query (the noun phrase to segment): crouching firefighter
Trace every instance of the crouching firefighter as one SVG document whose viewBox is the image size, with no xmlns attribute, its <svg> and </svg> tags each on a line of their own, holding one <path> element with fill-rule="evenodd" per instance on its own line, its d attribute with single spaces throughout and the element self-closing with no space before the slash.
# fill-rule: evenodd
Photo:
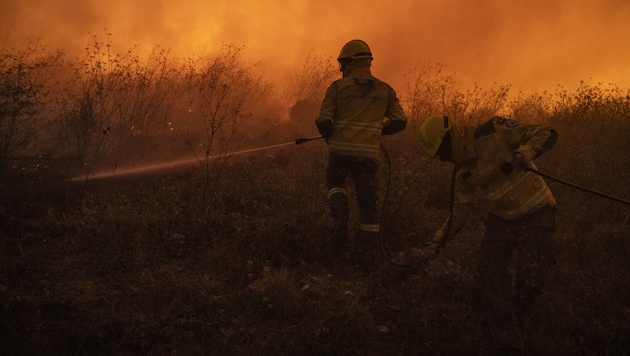
<svg viewBox="0 0 630 356">
<path fill-rule="evenodd" d="M 371 50 L 363 40 L 353 40 L 344 45 L 338 57 L 342 78 L 333 82 L 327 89 L 316 123 L 319 132 L 326 140 L 330 153 L 327 171 L 328 202 L 335 225 L 334 241 L 338 251 L 346 251 L 350 248 L 348 234 L 349 198 L 346 186 L 346 178 L 350 177 L 355 186 L 360 213 L 360 233 L 355 242 L 363 257 L 377 257 L 379 252 L 380 217 L 377 202 L 377 181 L 376 176 L 379 165 L 381 135 L 393 135 L 406 127 L 407 120 L 394 90 L 387 84 L 372 76 L 370 68 L 373 59 Z"/>
<path fill-rule="evenodd" d="M 541 292 L 554 263 L 552 247 L 552 237 L 555 226 L 555 199 L 542 178 L 530 171 L 535 168 L 533 160 L 552 147 L 557 139 L 557 132 L 551 128 L 539 125 L 521 125 L 515 120 L 497 117 L 477 126 L 459 126 L 446 116 L 431 116 L 424 120 L 418 128 L 418 139 L 421 149 L 430 156 L 454 163 L 455 167 L 453 179 L 453 200 L 450 214 L 447 220 L 427 244 L 429 250 L 437 251 L 461 229 L 475 205 L 477 194 L 485 201 L 489 212 L 485 225 L 485 231 L 481 246 L 475 281 L 482 306 L 487 308 L 487 314 L 498 348 L 518 352 L 524 347 L 517 316 L 528 308 Z M 513 253 L 517 253 L 514 278 L 510 272 Z"/>
</svg>

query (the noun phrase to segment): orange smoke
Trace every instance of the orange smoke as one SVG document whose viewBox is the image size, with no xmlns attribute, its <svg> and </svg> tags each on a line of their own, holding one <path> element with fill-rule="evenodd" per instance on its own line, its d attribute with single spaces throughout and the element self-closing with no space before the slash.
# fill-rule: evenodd
<svg viewBox="0 0 630 356">
<path fill-rule="evenodd" d="M 460 81 L 486 87 L 494 84 L 510 84 L 526 91 L 552 91 L 559 85 L 572 90 L 582 81 L 630 87 L 630 70 L 626 69 L 630 58 L 630 47 L 624 44 L 630 36 L 630 2 L 623 0 L 598 0 L 550 1 L 534 0 L 511 1 L 493 0 L 475 2 L 464 0 L 408 0 L 392 2 L 347 0 L 343 1 L 229 0 L 175 2 L 162 0 L 113 1 L 27 0 L 16 1 L 0 0 L 0 46 L 20 48 L 30 39 L 38 39 L 56 49 L 62 49 L 72 58 L 85 55 L 84 48 L 91 43 L 90 33 L 103 39 L 108 31 L 115 50 L 121 54 L 136 45 L 135 54 L 148 54 L 156 44 L 171 49 L 176 57 L 215 52 L 223 43 L 245 47 L 244 52 L 252 62 L 259 62 L 268 79 L 285 79 L 301 66 L 311 50 L 321 56 L 335 58 L 343 44 L 358 37 L 368 42 L 374 53 L 374 74 L 393 83 L 400 83 L 402 76 L 418 64 L 440 63 Z"/>
</svg>

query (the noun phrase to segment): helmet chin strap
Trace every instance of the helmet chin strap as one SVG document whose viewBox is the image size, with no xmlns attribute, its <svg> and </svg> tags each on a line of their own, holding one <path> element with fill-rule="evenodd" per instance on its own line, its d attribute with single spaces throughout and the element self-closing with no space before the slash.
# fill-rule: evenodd
<svg viewBox="0 0 630 356">
<path fill-rule="evenodd" d="M 451 161 L 452 157 L 452 147 L 450 131 L 446 132 L 441 144 L 436 153 L 437 154 L 435 155 L 439 157 L 441 161 Z"/>
</svg>

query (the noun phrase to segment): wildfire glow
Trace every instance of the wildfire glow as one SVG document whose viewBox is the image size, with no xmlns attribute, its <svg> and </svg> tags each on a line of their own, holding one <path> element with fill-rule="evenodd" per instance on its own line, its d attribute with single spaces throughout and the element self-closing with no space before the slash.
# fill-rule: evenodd
<svg viewBox="0 0 630 356">
<path fill-rule="evenodd" d="M 90 34 L 102 37 L 109 31 L 117 52 L 123 52 L 138 44 L 137 52 L 149 53 L 155 44 L 171 49 L 175 55 L 185 56 L 216 51 L 223 43 L 246 47 L 245 51 L 261 68 L 271 81 L 287 79 L 303 62 L 310 51 L 334 58 L 343 44 L 350 39 L 361 38 L 370 44 L 375 55 L 374 73 L 394 84 L 411 68 L 428 62 L 439 63 L 456 74 L 459 80 L 487 86 L 494 84 L 512 84 L 515 88 L 536 91 L 552 91 L 559 85 L 574 89 L 582 81 L 630 87 L 630 46 L 626 45 L 630 32 L 630 2 L 623 0 L 590 0 L 556 1 L 526 0 L 514 1 L 492 0 L 482 2 L 463 0 L 345 1 L 318 0 L 294 1 L 225 0 L 176 2 L 163 0 L 110 1 L 32 0 L 0 0 L 0 46 L 18 48 L 29 40 L 38 39 L 54 48 L 63 49 L 71 58 L 84 55 L 84 49 L 91 41 Z"/>
</svg>

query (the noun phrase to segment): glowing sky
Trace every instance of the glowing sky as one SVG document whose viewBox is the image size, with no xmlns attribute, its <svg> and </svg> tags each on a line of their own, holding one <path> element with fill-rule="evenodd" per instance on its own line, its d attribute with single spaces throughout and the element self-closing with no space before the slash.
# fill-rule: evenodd
<svg viewBox="0 0 630 356">
<path fill-rule="evenodd" d="M 395 84 L 416 65 L 438 62 L 459 80 L 488 87 L 493 83 L 508 84 L 526 91 L 554 91 L 559 84 L 572 91 L 583 80 L 591 84 L 610 83 L 630 89 L 630 1 L 624 0 L 370 0 L 189 0 L 104 0 L 0 0 L 0 48 L 19 48 L 29 39 L 38 39 L 54 48 L 63 49 L 70 57 L 83 56 L 85 46 L 91 42 L 90 33 L 103 38 L 107 27 L 117 52 L 124 53 L 134 45 L 140 45 L 135 53 L 148 53 L 156 43 L 171 49 L 178 56 L 212 53 L 224 43 L 247 47 L 244 53 L 261 64 L 270 80 L 286 78 L 303 64 L 309 52 L 326 57 L 336 57 L 342 45 L 349 40 L 361 37 L 371 45 L 375 59 L 372 70 L 376 76 Z"/>
</svg>

